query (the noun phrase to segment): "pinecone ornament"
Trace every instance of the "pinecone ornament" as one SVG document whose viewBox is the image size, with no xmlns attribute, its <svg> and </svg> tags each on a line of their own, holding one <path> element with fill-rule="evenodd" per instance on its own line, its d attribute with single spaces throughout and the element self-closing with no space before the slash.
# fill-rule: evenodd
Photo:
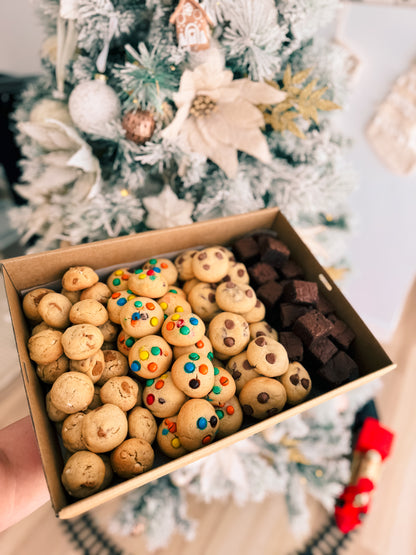
<svg viewBox="0 0 416 555">
<path fill-rule="evenodd" d="M 138 109 L 138 110 L 127 112 L 124 116 L 122 122 L 122 126 L 126 132 L 126 138 L 138 144 L 142 144 L 151 139 L 155 129 L 155 121 L 153 115 L 148 111 Z"/>
</svg>

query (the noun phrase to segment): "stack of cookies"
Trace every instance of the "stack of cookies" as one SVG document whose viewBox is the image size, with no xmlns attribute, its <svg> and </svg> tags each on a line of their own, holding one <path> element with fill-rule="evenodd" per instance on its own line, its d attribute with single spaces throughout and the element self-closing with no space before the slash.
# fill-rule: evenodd
<svg viewBox="0 0 416 555">
<path fill-rule="evenodd" d="M 173 261 L 167 258 L 152 258 L 136 269 L 120 268 L 112 272 L 104 283 L 92 268 L 81 266 L 69 268 L 62 277 L 62 288 L 59 293 L 47 288 L 37 288 L 26 294 L 23 300 L 23 309 L 33 329 L 28 344 L 30 356 L 45 387 L 46 411 L 59 430 L 67 461 L 62 473 L 62 482 L 69 494 L 77 498 L 86 497 L 108 486 L 113 481 L 113 473 L 125 480 L 152 468 L 156 449 L 173 459 L 236 432 L 245 423 L 275 415 L 286 406 L 300 403 L 311 392 L 311 378 L 298 353 L 299 343 L 317 351 L 316 340 L 326 338 L 338 328 L 335 315 L 323 323 L 317 312 L 318 300 L 310 301 L 315 289 L 291 278 L 282 284 L 281 275 L 299 273 L 287 250 L 260 236 L 238 240 L 232 248 L 240 259 L 236 261 L 233 251 L 220 245 L 182 252 Z M 279 333 L 270 324 L 275 316 L 276 304 L 283 296 L 293 311 L 302 308 L 292 327 Z M 324 334 L 318 331 L 327 321 L 331 324 Z M 345 328 L 338 333 L 345 339 Z M 313 323 L 301 319 L 314 317 Z"/>
</svg>

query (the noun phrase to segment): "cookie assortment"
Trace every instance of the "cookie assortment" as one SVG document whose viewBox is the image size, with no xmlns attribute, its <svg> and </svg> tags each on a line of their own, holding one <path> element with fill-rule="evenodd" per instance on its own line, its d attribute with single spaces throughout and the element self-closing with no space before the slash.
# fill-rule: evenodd
<svg viewBox="0 0 416 555">
<path fill-rule="evenodd" d="M 313 376 L 330 385 L 342 383 L 355 375 L 356 365 L 347 352 L 354 336 L 350 329 L 337 317 L 329 304 L 320 294 L 316 283 L 307 281 L 284 243 L 267 233 L 260 233 L 238 239 L 229 249 L 221 245 L 183 251 L 173 260 L 166 258 L 150 258 L 140 268 L 117 268 L 102 281 L 92 268 L 81 266 L 69 268 L 62 277 L 62 290 L 58 292 L 42 287 L 30 291 L 23 299 L 23 311 L 33 327 L 27 348 L 45 387 L 45 403 L 48 416 L 54 422 L 61 437 L 66 459 L 61 482 L 71 496 L 82 498 L 108 487 L 116 476 L 122 480 L 134 477 L 152 468 L 156 451 L 174 459 L 236 432 L 242 425 L 278 414 L 284 407 L 300 403 L 311 393 Z"/>
</svg>

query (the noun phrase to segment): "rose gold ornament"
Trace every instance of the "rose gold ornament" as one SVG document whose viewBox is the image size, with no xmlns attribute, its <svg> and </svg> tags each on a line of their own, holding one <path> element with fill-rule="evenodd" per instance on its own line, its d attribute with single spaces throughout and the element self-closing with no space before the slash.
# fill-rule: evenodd
<svg viewBox="0 0 416 555">
<path fill-rule="evenodd" d="M 151 139 L 155 129 L 155 121 L 153 116 L 149 111 L 139 110 L 127 112 L 124 116 L 122 122 L 122 126 L 126 132 L 126 138 L 138 144 L 142 144 Z"/>
</svg>

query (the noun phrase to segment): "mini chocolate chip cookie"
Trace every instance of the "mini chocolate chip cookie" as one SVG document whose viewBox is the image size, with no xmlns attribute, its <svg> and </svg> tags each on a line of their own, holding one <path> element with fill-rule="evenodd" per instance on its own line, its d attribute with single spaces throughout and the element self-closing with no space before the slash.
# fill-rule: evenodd
<svg viewBox="0 0 416 555">
<path fill-rule="evenodd" d="M 102 386 L 106 381 L 112 377 L 119 376 L 127 376 L 129 367 L 127 357 L 120 352 L 116 350 L 107 350 L 103 351 L 104 357 L 104 368 L 103 372 L 101 376 L 97 382 L 97 385 Z"/>
<path fill-rule="evenodd" d="M 288 372 L 278 377 L 279 380 L 285 388 L 287 395 L 287 399 L 288 403 L 294 405 L 299 403 L 305 399 L 309 394 L 311 390 L 312 384 L 310 376 L 306 369 L 298 362 L 293 362 L 289 364 Z"/>
<path fill-rule="evenodd" d="M 247 358 L 247 352 L 246 350 L 229 359 L 225 368 L 229 371 L 235 382 L 237 394 L 239 394 L 241 390 L 247 382 L 256 377 L 259 377 L 260 375 L 257 371 L 255 366 L 251 365 Z"/>
<path fill-rule="evenodd" d="M 243 315 L 243 316 L 249 324 L 260 322 L 264 320 L 266 313 L 266 309 L 264 304 L 258 299 L 257 298 L 254 308 L 252 308 L 249 312 L 241 314 Z"/>
<path fill-rule="evenodd" d="M 179 280 L 184 281 L 190 280 L 195 277 L 192 267 L 192 260 L 198 250 L 192 249 L 188 249 L 177 256 L 174 263 L 178 271 L 178 276 Z"/>
<path fill-rule="evenodd" d="M 194 286 L 189 293 L 188 298 L 190 304 L 195 314 L 199 315 L 204 322 L 210 322 L 214 316 L 221 312 L 220 308 L 216 301 L 216 286 L 212 283 L 200 282 Z"/>
<path fill-rule="evenodd" d="M 261 376 L 253 379 L 246 383 L 242 389 L 239 396 L 239 401 L 245 414 L 253 417 L 257 419 L 263 419 L 278 414 L 283 408 L 287 399 L 286 391 L 284 387 L 278 380 L 271 378 Z"/>
<path fill-rule="evenodd" d="M 251 340 L 255 339 L 260 336 L 264 336 L 269 337 L 277 341 L 278 339 L 278 335 L 277 331 L 273 328 L 265 321 L 261 321 L 249 324 L 250 337 Z"/>
<path fill-rule="evenodd" d="M 195 277 L 202 281 L 210 283 L 216 283 L 223 279 L 227 274 L 230 262 L 225 253 L 217 247 L 209 247 L 199 251 L 192 259 L 192 270 Z"/>
<path fill-rule="evenodd" d="M 240 283 L 236 283 L 232 281 L 227 281 L 219 285 L 216 290 L 215 297 L 217 305 L 224 311 L 242 314 L 249 312 L 254 308 L 257 300 L 255 292 L 248 284 Z"/>
<path fill-rule="evenodd" d="M 213 318 L 209 324 L 208 335 L 213 347 L 218 353 L 227 357 L 233 356 L 243 351 L 246 347 L 249 341 L 249 330 L 248 323 L 241 315 L 229 312 L 222 312 Z"/>
<path fill-rule="evenodd" d="M 289 361 L 286 349 L 280 343 L 269 337 L 264 336 L 260 336 L 250 342 L 247 348 L 247 358 L 251 365 L 255 366 L 257 371 L 261 374 L 268 377 L 275 377 L 280 376 L 286 372 L 289 366 Z"/>
<path fill-rule="evenodd" d="M 240 262 L 230 261 L 229 268 L 227 274 L 222 281 L 224 282 L 228 281 L 232 281 L 236 283 L 249 284 L 250 278 L 247 270 L 245 265 Z"/>
</svg>

